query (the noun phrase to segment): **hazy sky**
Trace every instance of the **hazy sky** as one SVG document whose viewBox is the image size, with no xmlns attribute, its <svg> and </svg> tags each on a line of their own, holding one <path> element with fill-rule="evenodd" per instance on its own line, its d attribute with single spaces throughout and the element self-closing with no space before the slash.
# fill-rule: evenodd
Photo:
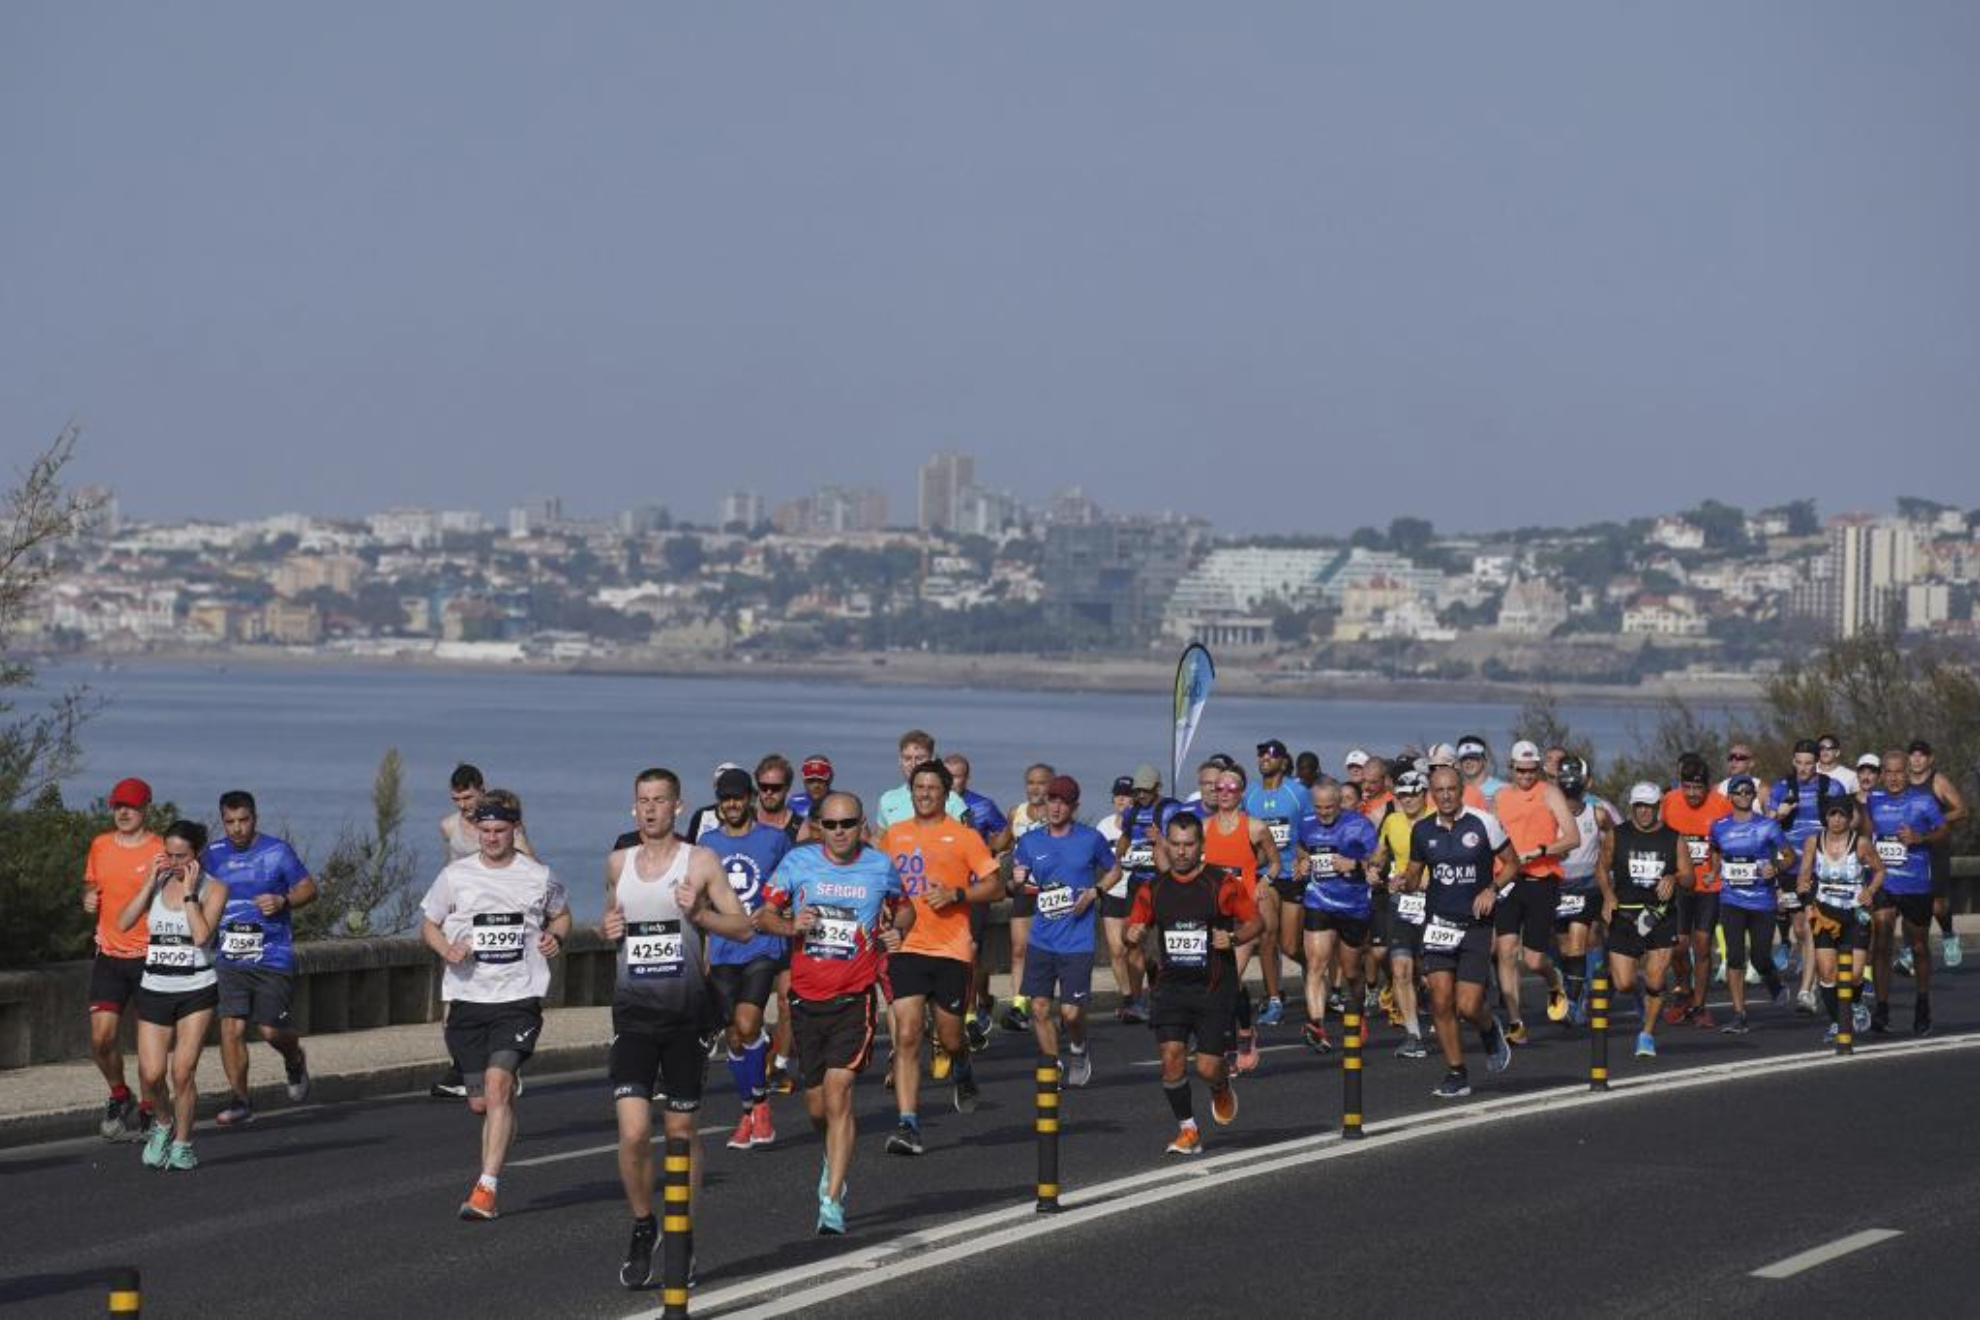
<svg viewBox="0 0 1980 1320">
<path fill-rule="evenodd" d="M 1980 505 L 1980 132 L 1980 3 L 929 4 L 73 4 L 15 0 L 0 10 L 0 452 L 15 464 L 73 416 L 88 428 L 78 476 L 114 485 L 133 514 L 358 513 L 399 503 L 500 509 L 541 493 L 588 514 L 653 500 L 708 521 L 723 490 L 748 485 L 779 501 L 823 482 L 882 485 L 898 522 L 913 520 L 913 468 L 938 447 L 973 450 L 980 480 L 1032 499 L 1077 482 L 1111 509 L 1186 508 L 1227 529 L 1338 532 L 1405 513 L 1476 528 L 1648 513 L 1715 495 L 1748 506 L 1813 495 L 1827 512 L 1915 493 Z"/>
</svg>

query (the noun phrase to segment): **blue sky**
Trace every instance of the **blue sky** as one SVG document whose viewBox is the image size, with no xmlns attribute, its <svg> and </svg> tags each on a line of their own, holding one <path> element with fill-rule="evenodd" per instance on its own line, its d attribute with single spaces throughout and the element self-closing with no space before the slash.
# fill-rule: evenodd
<svg viewBox="0 0 1980 1320">
<path fill-rule="evenodd" d="M 1980 505 L 1972 432 L 1980 404 L 1980 184 L 1971 145 L 1980 110 L 1980 6 L 1956 3 L 1536 4 L 460 4 L 10 4 L 0 8 L 0 435 L 22 457 L 74 416 L 88 428 L 78 476 L 111 484 L 140 516 L 356 513 L 401 503 L 489 509 L 550 493 L 582 513 L 656 500 L 704 521 L 727 488 L 787 498 L 820 483 L 879 484 L 911 521 L 914 467 L 936 448 L 973 450 L 981 480 L 1035 499 L 1077 483 L 1111 509 L 1188 509 L 1229 530 L 1341 532 L 1403 514 L 1479 528 L 1635 515 L 1716 497 L 1751 506 L 1812 495 L 1827 509 L 1886 506 L 1903 492 Z"/>
</svg>

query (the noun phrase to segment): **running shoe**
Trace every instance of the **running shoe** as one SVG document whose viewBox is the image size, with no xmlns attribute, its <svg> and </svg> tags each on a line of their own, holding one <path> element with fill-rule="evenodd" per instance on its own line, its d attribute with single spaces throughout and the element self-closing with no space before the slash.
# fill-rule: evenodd
<svg viewBox="0 0 1980 1320">
<path fill-rule="evenodd" d="M 1858 1000 L 1852 1007 L 1852 1019 L 1853 1031 L 1858 1034 L 1868 1031 L 1871 1024 L 1872 1016 L 1870 1006 Z"/>
<path fill-rule="evenodd" d="M 1721 1034 L 1736 1035 L 1750 1034 L 1750 1027 L 1745 1013 L 1735 1013 L 1732 1017 L 1724 1026 L 1720 1028 Z"/>
<path fill-rule="evenodd" d="M 1653 1059 L 1657 1057 L 1657 1050 L 1654 1036 L 1648 1032 L 1640 1032 L 1637 1037 L 1635 1051 L 1635 1057 Z"/>
<path fill-rule="evenodd" d="M 1166 1148 L 1165 1153 L 1174 1155 L 1193 1156 L 1202 1154 L 1202 1142 L 1199 1130 L 1194 1123 L 1187 1123 L 1180 1126 L 1177 1135 Z"/>
<path fill-rule="evenodd" d="M 885 1090 L 892 1092 L 895 1088 L 896 1057 L 890 1050 L 883 1085 Z"/>
<path fill-rule="evenodd" d="M 1121 1011 L 1121 1022 L 1132 1025 L 1145 1024 L 1148 1020 L 1146 996 L 1136 996 L 1126 1000 Z"/>
<path fill-rule="evenodd" d="M 106 1103 L 103 1118 L 99 1125 L 99 1133 L 105 1141 L 116 1141 L 125 1137 L 127 1120 L 133 1115 L 135 1108 L 134 1102 L 127 1096 L 121 1098 L 112 1096 Z"/>
<path fill-rule="evenodd" d="M 1443 1099 L 1451 1099 L 1467 1097 L 1471 1092 L 1466 1071 L 1461 1068 L 1449 1070 L 1442 1081 L 1432 1092 L 1433 1097 Z"/>
<path fill-rule="evenodd" d="M 726 1143 L 727 1148 L 734 1150 L 747 1150 L 754 1144 L 754 1125 L 750 1110 L 744 1110 L 733 1133 Z"/>
<path fill-rule="evenodd" d="M 1691 1024 L 1698 1029 L 1710 1030 L 1718 1026 L 1717 1019 L 1708 1008 L 1701 1007 L 1697 1012 L 1690 1017 Z"/>
<path fill-rule="evenodd" d="M 1567 1019 L 1571 1010 L 1571 1003 L 1563 987 L 1558 986 L 1549 990 L 1546 1012 L 1549 1020 L 1557 1023 Z"/>
<path fill-rule="evenodd" d="M 795 1082 L 786 1066 L 773 1066 L 768 1072 L 766 1078 L 766 1088 L 770 1094 L 785 1095 L 794 1093 Z"/>
<path fill-rule="evenodd" d="M 776 1139 L 771 1105 L 766 1100 L 751 1106 L 750 1115 L 752 1128 L 751 1137 L 752 1146 L 772 1145 Z"/>
<path fill-rule="evenodd" d="M 821 1157 L 821 1172 L 817 1187 L 817 1195 L 819 1200 L 824 1201 L 827 1197 L 829 1186 L 829 1160 Z M 841 1195 L 839 1199 L 842 1205 L 849 1195 L 850 1184 L 849 1179 L 841 1186 Z"/>
<path fill-rule="evenodd" d="M 1837 1041 L 1840 1033 L 1838 1025 L 1832 1022 L 1826 1028 L 1823 1039 L 1824 1045 L 1834 1045 Z"/>
<path fill-rule="evenodd" d="M 965 1019 L 964 1030 L 967 1046 L 972 1053 L 981 1052 L 988 1045 L 993 1024 L 988 1014 L 980 1010 Z"/>
<path fill-rule="evenodd" d="M 1239 1031 L 1236 1059 L 1237 1073 L 1247 1074 L 1257 1070 L 1260 1060 L 1257 1031 Z"/>
<path fill-rule="evenodd" d="M 1015 996 L 1009 1000 L 999 1024 L 1003 1029 L 1013 1032 L 1025 1032 L 1031 1029 L 1030 1017 L 1028 1000 Z"/>
<path fill-rule="evenodd" d="M 1394 1013 L 1394 995 L 1392 983 L 1385 981 L 1380 987 L 1377 996 L 1377 1005 L 1385 1011 Z"/>
<path fill-rule="evenodd" d="M 930 1073 L 932 1080 L 939 1081 L 946 1080 L 951 1074 L 953 1062 L 947 1051 L 938 1042 L 933 1044 Z"/>
<path fill-rule="evenodd" d="M 1772 952 L 1772 962 L 1777 973 L 1786 973 L 1793 953 L 1788 945 L 1783 943 L 1775 946 Z"/>
<path fill-rule="evenodd" d="M 155 1124 L 145 1140 L 141 1154 L 141 1162 L 148 1168 L 161 1169 L 165 1167 L 171 1139 L 170 1129 L 165 1124 Z"/>
<path fill-rule="evenodd" d="M 1487 1067 L 1489 1073 L 1496 1075 L 1502 1073 L 1509 1067 L 1512 1058 L 1511 1031 L 1501 1027 L 1496 1017 L 1488 1018 L 1488 1028 L 1482 1035 L 1483 1042 L 1488 1052 Z"/>
<path fill-rule="evenodd" d="M 1817 1013 L 1819 1006 L 1818 998 L 1813 990 L 1803 990 L 1796 998 L 1796 1012 L 1802 1016 L 1813 1016 Z"/>
<path fill-rule="evenodd" d="M 1894 959 L 1894 971 L 1901 975 L 1910 976 L 1914 974 L 1914 957 L 1910 944 L 1905 944 L 1900 947 Z"/>
<path fill-rule="evenodd" d="M 1324 1055 L 1332 1052 L 1333 1045 L 1323 1025 L 1319 1023 L 1309 1021 L 1303 1028 L 1304 1043 L 1315 1053 Z"/>
<path fill-rule="evenodd" d="M 135 1122 L 130 1128 L 129 1136 L 141 1141 L 148 1139 L 149 1135 L 158 1125 L 155 1113 L 147 1106 L 140 1104 L 136 1113 Z"/>
<path fill-rule="evenodd" d="M 887 1141 L 885 1149 L 888 1154 L 908 1156 L 918 1156 L 925 1153 L 925 1146 L 918 1124 L 903 1118 L 899 1123 L 896 1130 Z"/>
<path fill-rule="evenodd" d="M 312 1088 L 312 1080 L 307 1068 L 307 1058 L 305 1054 L 296 1064 L 290 1065 L 285 1061 L 286 1098 L 292 1103 L 299 1104 L 307 1100 Z M 520 1094 L 520 1078 L 518 1078 L 518 1094 Z"/>
<path fill-rule="evenodd" d="M 1427 1056 L 1427 1049 L 1420 1034 L 1406 1034 L 1394 1053 L 1396 1058 L 1407 1059 L 1420 1059 Z"/>
<path fill-rule="evenodd" d="M 1745 970 L 1744 979 L 1748 986 L 1759 985 L 1762 980 L 1760 972 L 1753 964 L 1749 963 Z"/>
<path fill-rule="evenodd" d="M 1941 940 L 1941 953 L 1943 966 L 1949 969 L 1959 967 L 1963 960 L 1963 948 L 1957 934 L 1945 934 Z"/>
<path fill-rule="evenodd" d="M 1090 1056 L 1085 1050 L 1069 1050 L 1069 1060 L 1064 1069 L 1065 1084 L 1075 1088 L 1085 1087 L 1090 1083 L 1093 1071 Z"/>
<path fill-rule="evenodd" d="M 842 1202 L 821 1198 L 817 1217 L 816 1234 L 822 1236 L 842 1236 L 846 1232 L 844 1207 Z"/>
<path fill-rule="evenodd" d="M 1585 995 L 1571 1000 L 1568 1018 L 1569 1025 L 1579 1027 L 1588 1025 L 1590 1017 L 1588 1002 L 1588 997 Z"/>
<path fill-rule="evenodd" d="M 1685 1021 L 1691 1011 L 1687 1003 L 1679 1002 L 1667 1006 L 1663 1011 L 1662 1017 L 1664 1022 L 1669 1025 L 1676 1025 Z"/>
<path fill-rule="evenodd" d="M 1330 1011 L 1336 1014 L 1342 1014 L 1345 1010 L 1345 1000 L 1340 990 L 1336 989 L 1330 992 L 1327 999 L 1327 1006 Z"/>
<path fill-rule="evenodd" d="M 1524 1045 L 1529 1043 L 1529 1034 L 1523 1022 L 1516 1020 L 1501 1030 L 1507 1045 Z"/>
<path fill-rule="evenodd" d="M 955 1110 L 962 1114 L 973 1114 L 978 1110 L 980 1091 L 973 1077 L 958 1077 L 955 1084 L 953 1102 Z"/>
<path fill-rule="evenodd" d="M 432 1085 L 428 1093 L 432 1098 L 451 1099 L 461 1099 L 467 1097 L 467 1088 L 458 1067 L 450 1067 L 446 1074 Z"/>
<path fill-rule="evenodd" d="M 1239 1106 L 1234 1086 L 1227 1084 L 1221 1091 L 1213 1090 L 1211 1094 L 1211 1107 L 1212 1117 L 1219 1126 L 1229 1126 L 1237 1117 Z"/>
<path fill-rule="evenodd" d="M 460 1219 L 470 1221 L 489 1221 L 498 1218 L 495 1191 L 477 1181 L 472 1187 L 469 1198 L 460 1205 L 458 1213 Z"/>
<path fill-rule="evenodd" d="M 215 1122 L 221 1127 L 245 1126 L 253 1120 L 254 1112 L 249 1102 L 243 1099 L 235 1098 L 215 1115 Z"/>
<path fill-rule="evenodd" d="M 1370 1015 L 1376 1011 L 1380 1002 L 1380 997 L 1377 991 L 1372 987 L 1365 987 L 1363 995 L 1362 1005 L 1364 1016 Z"/>
<path fill-rule="evenodd" d="M 1785 1009 L 1792 1005 L 1794 998 L 1793 992 L 1789 990 L 1787 986 L 1783 985 L 1772 996 L 1773 1007 Z"/>
<path fill-rule="evenodd" d="M 1256 1017 L 1257 1025 L 1263 1027 L 1280 1025 L 1283 1019 L 1284 1011 L 1282 998 L 1273 995 Z"/>
<path fill-rule="evenodd" d="M 198 1167 L 199 1162 L 190 1142 L 175 1142 L 170 1143 L 164 1166 L 167 1170 L 182 1171 L 189 1171 Z"/>
<path fill-rule="evenodd" d="M 658 1244 L 658 1221 L 650 1216 L 644 1220 L 635 1220 L 625 1260 L 619 1274 L 621 1285 L 636 1291 L 651 1286 L 653 1256 Z"/>
</svg>

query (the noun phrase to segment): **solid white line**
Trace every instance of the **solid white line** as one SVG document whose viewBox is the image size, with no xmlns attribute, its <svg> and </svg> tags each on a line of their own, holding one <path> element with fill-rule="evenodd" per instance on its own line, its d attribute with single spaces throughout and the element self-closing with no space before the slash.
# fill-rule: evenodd
<svg viewBox="0 0 1980 1320">
<path fill-rule="evenodd" d="M 1868 1229 L 1798 1254 L 1751 1272 L 1753 1277 L 1775 1280 L 1785 1279 L 1843 1256 L 1900 1236 L 1902 1232 L 1886 1229 Z"/>
<path fill-rule="evenodd" d="M 1589 1092 L 1584 1082 L 1528 1096 L 1506 1097 L 1369 1124 L 1363 1141 L 1348 1143 L 1329 1132 L 1136 1174 L 1062 1194 L 1063 1214 L 1039 1217 L 1030 1204 L 1021 1204 L 934 1226 L 799 1267 L 750 1278 L 694 1298 L 694 1311 L 754 1317 L 779 1315 L 872 1286 L 882 1265 L 889 1281 L 1063 1229 L 1242 1180 L 1477 1125 L 1711 1084 L 1726 1080 L 1932 1054 L 1980 1045 L 1980 1032 L 1862 1047 L 1852 1056 L 1819 1053 L 1710 1064 L 1675 1072 L 1613 1081 L 1609 1093 Z M 660 1320 L 660 1308 L 636 1312 L 626 1320 Z"/>
</svg>

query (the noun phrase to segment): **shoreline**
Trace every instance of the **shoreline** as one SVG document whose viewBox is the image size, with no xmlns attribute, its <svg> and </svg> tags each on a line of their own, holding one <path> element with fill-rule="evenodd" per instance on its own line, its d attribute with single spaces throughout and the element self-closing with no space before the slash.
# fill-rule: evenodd
<svg viewBox="0 0 1980 1320">
<path fill-rule="evenodd" d="M 664 661 L 622 659 L 579 662 L 518 661 L 496 665 L 414 656 L 366 656 L 252 647 L 223 650 L 166 650 L 28 658 L 36 666 L 54 663 L 91 667 L 191 666 L 223 671 L 234 666 L 265 668 L 410 670 L 463 674 L 517 673 L 739 680 L 770 683 L 830 681 L 874 687 L 950 688 L 1063 692 L 1166 693 L 1173 682 L 1174 661 L 1113 656 L 1059 658 L 1027 654 L 992 656 L 926 653 L 842 654 L 803 663 L 682 657 Z M 1760 684 L 1728 677 L 1621 686 L 1578 683 L 1538 684 L 1477 679 L 1453 681 L 1285 671 L 1232 660 L 1218 666 L 1218 691 L 1227 695 L 1333 700 L 1376 700 L 1425 703 L 1521 703 L 1539 691 L 1570 704 L 1650 708 L 1674 699 L 1711 705 L 1748 705 L 1760 700 Z"/>
</svg>

